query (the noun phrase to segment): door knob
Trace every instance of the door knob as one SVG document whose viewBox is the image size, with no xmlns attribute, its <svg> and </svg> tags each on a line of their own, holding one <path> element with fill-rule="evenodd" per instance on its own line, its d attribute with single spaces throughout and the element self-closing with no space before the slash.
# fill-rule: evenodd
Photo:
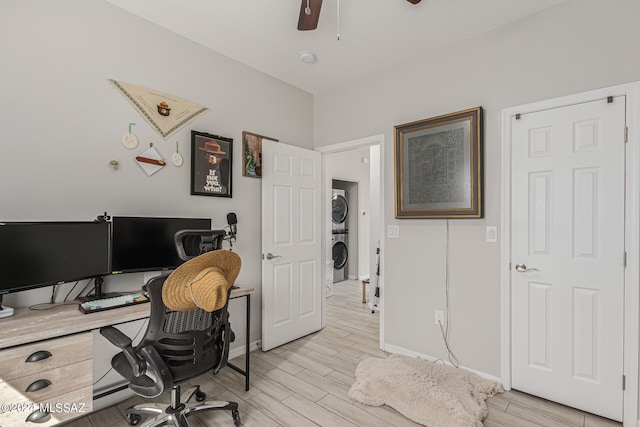
<svg viewBox="0 0 640 427">
<path fill-rule="evenodd" d="M 269 252 L 266 256 L 267 260 L 271 260 L 277 258 L 281 257 L 279 256 L 281 255 L 273 255 L 273 254 Z"/>
<path fill-rule="evenodd" d="M 534 271 L 538 271 L 538 269 L 536 268 L 527 268 L 525 264 L 517 264 L 515 267 L 516 271 L 523 273 L 524 272 Z"/>
</svg>

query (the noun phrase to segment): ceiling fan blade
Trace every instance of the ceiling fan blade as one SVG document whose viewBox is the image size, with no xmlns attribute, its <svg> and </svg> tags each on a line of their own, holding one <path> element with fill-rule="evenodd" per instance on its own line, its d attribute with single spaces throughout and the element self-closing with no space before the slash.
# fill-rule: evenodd
<svg viewBox="0 0 640 427">
<path fill-rule="evenodd" d="M 417 4 L 422 0 L 406 0 L 409 2 L 413 4 Z"/>
<path fill-rule="evenodd" d="M 313 30 L 317 28 L 321 6 L 322 4 L 322 0 L 301 0 L 301 4 L 300 13 L 298 24 L 298 30 L 302 31 Z M 307 8 L 307 4 L 309 5 L 310 11 L 309 15 L 306 14 L 305 9 Z"/>
</svg>

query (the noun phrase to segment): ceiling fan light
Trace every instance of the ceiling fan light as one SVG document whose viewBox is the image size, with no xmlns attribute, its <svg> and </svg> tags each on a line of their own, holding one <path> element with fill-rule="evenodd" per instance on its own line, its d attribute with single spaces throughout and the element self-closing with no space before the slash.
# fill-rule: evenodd
<svg viewBox="0 0 640 427">
<path fill-rule="evenodd" d="M 317 61 L 317 57 L 316 56 L 313 52 L 309 51 L 301 51 L 299 55 L 300 60 L 304 63 L 308 64 L 312 64 L 316 62 Z"/>
</svg>

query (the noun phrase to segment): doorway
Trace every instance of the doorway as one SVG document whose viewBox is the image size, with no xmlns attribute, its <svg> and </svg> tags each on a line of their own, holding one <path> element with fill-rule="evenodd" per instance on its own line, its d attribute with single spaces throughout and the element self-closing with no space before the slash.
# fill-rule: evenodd
<svg viewBox="0 0 640 427">
<path fill-rule="evenodd" d="M 319 148 L 316 150 L 323 154 L 323 193 L 325 202 L 323 220 L 324 239 L 323 256 L 325 264 L 331 267 L 326 269 L 324 281 L 332 284 L 333 278 L 329 276 L 333 270 L 332 263 L 332 237 L 331 202 L 334 179 L 346 182 L 346 185 L 352 185 L 351 189 L 357 189 L 358 205 L 350 204 L 350 215 L 356 221 L 348 226 L 357 228 L 359 255 L 355 264 L 357 270 L 349 268 L 349 275 L 360 282 L 365 277 L 373 278 L 377 261 L 376 248 L 379 243 L 381 250 L 380 264 L 383 263 L 384 246 L 383 231 L 384 217 L 382 188 L 384 140 L 384 134 Z M 380 325 L 379 346 L 383 344 L 384 330 L 383 290 L 384 280 L 382 274 L 375 280 L 379 288 L 380 301 L 378 305 L 379 313 L 373 315 L 380 316 Z M 349 174 L 355 163 L 368 169 L 368 189 L 364 190 L 363 180 Z M 368 296 L 373 296 L 371 288 L 373 282 L 371 279 L 367 291 Z M 350 248 L 349 262 L 354 259 L 354 249 Z M 363 245 L 363 235 L 368 236 L 368 242 Z M 361 202 L 368 197 L 368 203 Z M 323 316 L 323 326 L 326 321 Z"/>
<path fill-rule="evenodd" d="M 617 420 L 637 421 L 638 323 L 637 261 L 638 231 L 637 137 L 625 143 L 627 129 L 635 129 L 633 112 L 637 110 L 637 84 L 604 89 L 507 109 L 502 112 L 503 139 L 502 292 L 502 378 L 506 388 L 514 388 Z"/>
</svg>

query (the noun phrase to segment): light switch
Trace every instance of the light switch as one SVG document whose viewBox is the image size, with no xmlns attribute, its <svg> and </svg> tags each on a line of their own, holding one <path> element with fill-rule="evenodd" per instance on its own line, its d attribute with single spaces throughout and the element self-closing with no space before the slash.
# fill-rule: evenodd
<svg viewBox="0 0 640 427">
<path fill-rule="evenodd" d="M 492 243 L 496 243 L 497 241 L 497 227 L 493 226 L 487 226 L 486 229 L 486 242 Z"/>
<path fill-rule="evenodd" d="M 388 225 L 388 227 L 387 234 L 388 238 L 399 238 L 399 225 Z"/>
</svg>

